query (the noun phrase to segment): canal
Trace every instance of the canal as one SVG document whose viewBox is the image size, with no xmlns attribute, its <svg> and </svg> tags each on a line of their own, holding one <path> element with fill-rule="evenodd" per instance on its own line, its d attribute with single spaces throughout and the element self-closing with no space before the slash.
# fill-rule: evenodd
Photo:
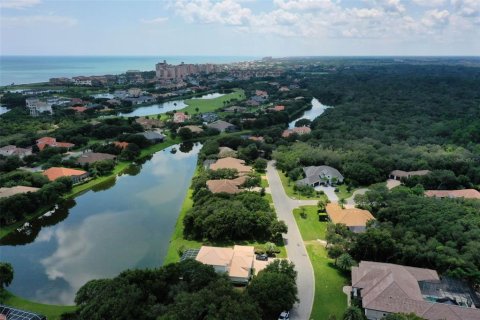
<svg viewBox="0 0 480 320">
<path fill-rule="evenodd" d="M 30 300 L 52 304 L 73 304 L 75 294 L 79 288 L 89 280 L 116 276 L 122 271 L 130 268 L 151 268 L 161 266 L 183 201 L 196 166 L 197 158 L 201 144 L 191 145 L 173 146 L 157 153 L 144 163 L 132 166 L 126 173 L 75 198 L 64 202 L 53 212 L 33 221 L 30 234 L 16 232 L 1 240 L 4 244 L 0 248 L 0 260 L 9 262 L 13 265 L 15 273 L 14 280 L 8 289 L 15 294 Z M 170 153 L 171 147 L 179 150 L 174 154 Z"/>
</svg>

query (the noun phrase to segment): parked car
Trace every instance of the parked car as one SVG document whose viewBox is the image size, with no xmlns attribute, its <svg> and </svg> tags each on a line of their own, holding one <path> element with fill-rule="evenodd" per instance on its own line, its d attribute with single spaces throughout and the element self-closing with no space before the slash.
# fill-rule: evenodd
<svg viewBox="0 0 480 320">
<path fill-rule="evenodd" d="M 288 320 L 290 319 L 289 317 L 289 313 L 291 312 L 287 311 L 283 311 L 278 318 L 278 320 Z"/>
<path fill-rule="evenodd" d="M 266 254 L 257 254 L 256 257 L 257 260 L 263 261 L 267 261 L 268 259 L 268 255 Z"/>
</svg>

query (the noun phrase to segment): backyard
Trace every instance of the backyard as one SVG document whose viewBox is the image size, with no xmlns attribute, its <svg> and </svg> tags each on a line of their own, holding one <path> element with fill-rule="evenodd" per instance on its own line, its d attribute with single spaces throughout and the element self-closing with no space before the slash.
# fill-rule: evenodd
<svg viewBox="0 0 480 320">
<path fill-rule="evenodd" d="M 32 302 L 16 296 L 8 292 L 7 293 L 7 297 L 3 303 L 4 304 L 19 309 L 32 311 L 32 312 L 44 315 L 46 316 L 48 320 L 60 320 L 63 313 L 73 311 L 77 308 L 74 306 L 68 306 L 50 305 Z"/>
</svg>

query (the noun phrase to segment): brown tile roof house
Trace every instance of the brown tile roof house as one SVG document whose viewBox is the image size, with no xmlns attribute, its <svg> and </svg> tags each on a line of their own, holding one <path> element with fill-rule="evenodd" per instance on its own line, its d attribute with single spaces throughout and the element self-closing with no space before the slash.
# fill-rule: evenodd
<svg viewBox="0 0 480 320">
<path fill-rule="evenodd" d="M 311 130 L 309 127 L 304 126 L 302 127 L 296 127 L 292 129 L 287 129 L 283 131 L 282 136 L 283 137 L 289 137 L 290 135 L 295 133 L 299 135 L 308 134 L 312 131 Z"/>
<path fill-rule="evenodd" d="M 177 130 L 177 134 L 179 132 L 181 128 L 185 128 L 190 129 L 191 132 L 194 133 L 202 133 L 204 131 L 201 127 L 194 125 L 189 125 L 181 127 L 180 126 Z"/>
<path fill-rule="evenodd" d="M 35 192 L 39 190 L 39 188 L 30 187 L 22 186 L 16 186 L 7 188 L 6 187 L 0 188 L 0 198 L 7 198 L 14 195 L 19 194 L 21 194 L 31 192 Z"/>
<path fill-rule="evenodd" d="M 275 107 L 271 108 L 269 108 L 269 110 L 277 112 L 282 111 L 286 110 L 285 109 L 285 106 L 281 105 L 276 105 Z"/>
<path fill-rule="evenodd" d="M 75 146 L 75 144 L 66 142 L 58 142 L 57 143 L 56 138 L 48 137 L 42 137 L 36 141 L 37 145 L 37 146 L 41 152 L 46 146 L 53 147 L 61 147 L 69 149 Z"/>
<path fill-rule="evenodd" d="M 248 166 L 245 165 L 245 161 L 243 160 L 238 159 L 230 157 L 226 157 L 226 158 L 219 159 L 214 163 L 210 165 L 210 169 L 213 170 L 223 169 L 225 168 L 232 169 L 236 169 L 240 175 L 248 174 L 252 169 L 252 167 Z"/>
<path fill-rule="evenodd" d="M 358 267 L 352 267 L 352 297 L 360 299 L 362 306 L 365 310 L 366 317 L 370 320 L 380 320 L 386 315 L 392 313 L 414 313 L 421 317 L 430 320 L 480 320 L 480 310 L 470 303 L 470 307 L 462 307 L 453 303 L 446 304 L 439 301 L 453 301 L 445 298 L 452 297 L 448 290 L 428 290 L 424 284 L 441 285 L 442 281 L 435 270 L 411 267 L 393 264 L 365 261 L 361 261 Z M 452 296 L 461 297 L 471 297 L 468 292 L 463 293 L 455 292 Z"/>
<path fill-rule="evenodd" d="M 245 183 L 247 177 L 243 176 L 235 179 L 208 180 L 206 183 L 208 189 L 213 193 L 222 193 L 235 194 L 243 191 L 238 187 Z"/>
<path fill-rule="evenodd" d="M 464 189 L 462 190 L 429 190 L 425 191 L 425 195 L 429 197 L 448 198 L 457 198 L 476 199 L 480 199 L 480 192 L 474 189 Z"/>
<path fill-rule="evenodd" d="M 336 224 L 344 224 L 352 231 L 358 233 L 365 231 L 367 222 L 375 219 L 369 211 L 356 208 L 349 209 L 345 209 L 341 208 L 338 204 L 334 203 L 328 203 L 326 208 L 327 214 L 332 222 Z"/>
<path fill-rule="evenodd" d="M 251 276 L 255 258 L 254 247 L 252 246 L 243 246 L 235 245 L 234 248 L 222 248 L 218 247 L 202 246 L 196 258 L 196 260 L 204 264 L 213 266 L 216 272 L 221 273 L 227 273 L 231 281 L 241 283 L 248 283 Z"/>
<path fill-rule="evenodd" d="M 227 147 L 223 146 L 225 147 L 220 147 L 219 150 L 218 157 L 221 158 L 231 157 L 235 157 L 237 156 L 237 152 L 234 150 L 228 147 Z"/>
<path fill-rule="evenodd" d="M 121 149 L 124 149 L 128 147 L 129 143 L 127 142 L 122 142 L 116 141 L 112 143 L 117 147 Z"/>
<path fill-rule="evenodd" d="M 53 181 L 59 178 L 64 177 L 70 177 L 74 183 L 77 183 L 89 176 L 87 171 L 73 169 L 61 167 L 53 167 L 46 170 L 42 173 L 45 176 L 51 181 Z"/>
<path fill-rule="evenodd" d="M 412 176 L 421 176 L 429 174 L 431 172 L 428 170 L 408 171 L 398 170 L 392 170 L 394 171 L 390 172 L 389 177 L 391 179 L 397 180 L 401 180 L 401 178 L 408 178 Z"/>
<path fill-rule="evenodd" d="M 101 153 L 89 152 L 83 154 L 77 159 L 77 163 L 82 164 L 90 163 L 89 164 L 99 161 L 106 160 L 113 160 L 117 157 L 114 155 L 109 154 L 105 153 Z"/>
</svg>

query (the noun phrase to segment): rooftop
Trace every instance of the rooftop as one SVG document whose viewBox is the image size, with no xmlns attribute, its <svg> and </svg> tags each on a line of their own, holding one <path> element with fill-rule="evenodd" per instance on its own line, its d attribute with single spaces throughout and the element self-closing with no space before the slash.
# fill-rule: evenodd
<svg viewBox="0 0 480 320">
<path fill-rule="evenodd" d="M 61 167 L 53 167 L 46 170 L 42 173 L 45 176 L 51 181 L 53 181 L 61 177 L 65 177 L 80 176 L 87 174 L 87 172 L 86 171 L 67 168 Z"/>
<path fill-rule="evenodd" d="M 369 211 L 356 208 L 349 209 L 345 209 L 341 208 L 338 204 L 334 203 L 328 203 L 326 209 L 328 215 L 333 223 L 338 224 L 344 224 L 348 227 L 362 226 L 366 226 L 367 222 L 375 219 Z"/>
<path fill-rule="evenodd" d="M 450 198 L 457 198 L 476 199 L 480 199 L 480 192 L 474 189 L 464 189 L 462 190 L 429 190 L 425 191 L 425 195 L 429 197 Z"/>
<path fill-rule="evenodd" d="M 30 187 L 24 186 L 15 186 L 13 187 L 4 187 L 0 188 L 0 198 L 6 198 L 17 194 L 21 194 L 31 192 L 35 192 L 39 190 L 39 188 Z"/>
<path fill-rule="evenodd" d="M 210 169 L 212 170 L 225 169 L 223 168 L 231 169 L 235 169 L 237 170 L 239 174 L 244 174 L 250 172 L 253 168 L 245 165 L 245 161 L 231 157 L 227 157 L 225 158 L 219 159 L 214 163 L 210 165 Z"/>
</svg>

